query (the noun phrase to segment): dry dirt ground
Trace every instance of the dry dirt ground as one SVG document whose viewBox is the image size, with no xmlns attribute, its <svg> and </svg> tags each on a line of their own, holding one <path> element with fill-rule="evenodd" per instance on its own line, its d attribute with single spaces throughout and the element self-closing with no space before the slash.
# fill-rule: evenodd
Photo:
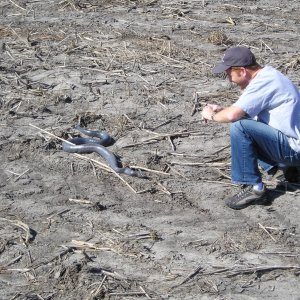
<svg viewBox="0 0 300 300">
<path fill-rule="evenodd" d="M 229 84 L 225 78 L 213 76 L 211 70 L 226 48 L 236 44 L 250 46 L 262 65 L 269 64 L 287 74 L 296 85 L 300 86 L 300 24 L 298 0 L 239 1 L 95 0 L 1 0 L 0 7 L 0 104 L 1 108 L 0 131 L 0 299 L 45 299 L 171 299 L 300 299 L 300 257 L 299 190 L 296 186 L 280 189 L 271 182 L 270 204 L 265 206 L 251 206 L 241 211 L 231 210 L 224 205 L 224 198 L 237 190 L 230 183 L 230 151 L 227 124 L 202 123 L 199 112 L 201 106 L 208 102 L 230 105 L 239 97 L 239 90 Z M 79 134 L 73 128 L 79 123 L 86 128 L 108 132 L 116 142 L 109 148 L 119 156 L 123 164 L 143 169 L 148 178 L 143 179 L 113 174 L 99 163 L 106 163 L 96 154 L 78 156 L 62 151 L 62 140 Z"/>
</svg>

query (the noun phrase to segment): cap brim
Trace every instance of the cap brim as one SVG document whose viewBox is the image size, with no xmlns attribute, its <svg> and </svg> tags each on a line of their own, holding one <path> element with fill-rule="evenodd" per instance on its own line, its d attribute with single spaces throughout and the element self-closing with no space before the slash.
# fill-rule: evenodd
<svg viewBox="0 0 300 300">
<path fill-rule="evenodd" d="M 224 72 L 232 66 L 228 66 L 222 63 L 213 68 L 212 72 L 215 73 L 215 74 Z"/>
</svg>

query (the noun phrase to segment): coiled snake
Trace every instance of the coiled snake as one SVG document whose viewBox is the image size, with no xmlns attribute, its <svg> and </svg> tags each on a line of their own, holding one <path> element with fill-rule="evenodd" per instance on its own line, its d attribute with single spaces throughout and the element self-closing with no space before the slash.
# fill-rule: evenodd
<svg viewBox="0 0 300 300">
<path fill-rule="evenodd" d="M 104 132 L 95 131 L 83 128 L 78 125 L 74 128 L 85 135 L 89 136 L 89 138 L 75 137 L 63 142 L 63 150 L 66 152 L 72 153 L 89 154 L 94 152 L 98 154 L 107 161 L 110 167 L 117 173 L 121 173 L 125 174 L 129 176 L 133 176 L 141 178 L 147 178 L 140 170 L 135 170 L 128 167 L 120 167 L 119 162 L 115 154 L 108 150 L 105 146 L 109 146 L 114 142 L 110 135 Z M 93 139 L 96 137 L 97 139 Z"/>
</svg>

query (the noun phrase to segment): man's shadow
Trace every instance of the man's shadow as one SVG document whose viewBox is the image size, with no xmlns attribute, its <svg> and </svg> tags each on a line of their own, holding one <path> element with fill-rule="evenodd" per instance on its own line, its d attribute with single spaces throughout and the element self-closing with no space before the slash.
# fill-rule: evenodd
<svg viewBox="0 0 300 300">
<path fill-rule="evenodd" d="M 289 167 L 287 171 L 284 175 L 285 178 L 277 183 L 277 185 L 273 188 L 269 188 L 268 191 L 267 199 L 264 205 L 272 205 L 275 199 L 283 195 L 288 193 L 297 195 L 296 194 L 300 191 L 300 177 L 299 168 L 295 167 Z"/>
</svg>

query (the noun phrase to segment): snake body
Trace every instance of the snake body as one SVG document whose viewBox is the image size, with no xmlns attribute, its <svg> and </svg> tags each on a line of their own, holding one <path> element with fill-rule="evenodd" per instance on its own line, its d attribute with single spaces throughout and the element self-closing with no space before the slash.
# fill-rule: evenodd
<svg viewBox="0 0 300 300">
<path fill-rule="evenodd" d="M 83 128 L 76 124 L 75 129 L 84 134 L 90 137 L 89 138 L 75 137 L 63 142 L 63 150 L 66 152 L 72 153 L 89 154 L 95 152 L 107 161 L 110 167 L 117 173 L 122 173 L 127 175 L 136 177 L 145 178 L 145 175 L 139 170 L 135 170 L 128 167 L 120 167 L 119 162 L 115 154 L 108 150 L 105 146 L 109 146 L 114 142 L 110 135 L 104 132 L 95 131 Z M 93 139 L 96 137 L 97 139 Z"/>
</svg>

